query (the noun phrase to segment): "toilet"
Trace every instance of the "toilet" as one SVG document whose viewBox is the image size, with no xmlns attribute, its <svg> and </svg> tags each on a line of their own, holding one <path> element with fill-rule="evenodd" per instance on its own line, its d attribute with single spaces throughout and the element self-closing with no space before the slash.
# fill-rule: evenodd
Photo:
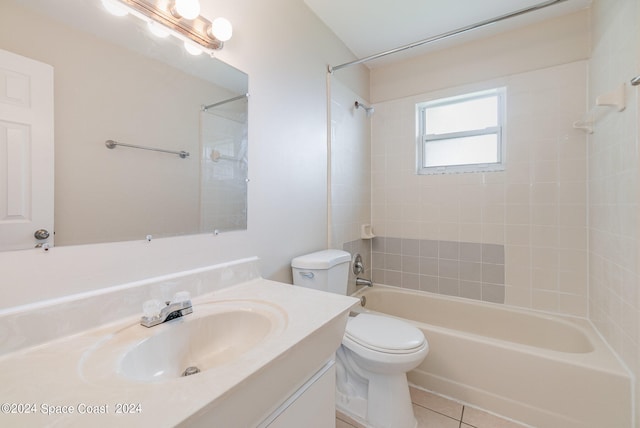
<svg viewBox="0 0 640 428">
<path fill-rule="evenodd" d="M 407 380 L 406 373 L 419 365 L 425 358 L 429 350 L 428 343 L 421 331 L 410 324 L 401 320 L 378 314 L 361 313 L 349 317 L 342 343 L 336 354 L 337 368 L 336 391 L 336 405 L 339 410 L 372 428 L 415 428 L 417 424 L 413 411 Z M 351 255 L 345 251 L 330 249 L 296 257 L 291 262 L 294 285 L 346 295 L 348 283 Z"/>
</svg>

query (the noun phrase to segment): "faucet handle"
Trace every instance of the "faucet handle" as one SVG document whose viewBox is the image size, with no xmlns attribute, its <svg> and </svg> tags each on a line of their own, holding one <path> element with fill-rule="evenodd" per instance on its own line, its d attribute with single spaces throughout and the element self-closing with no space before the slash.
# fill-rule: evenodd
<svg viewBox="0 0 640 428">
<path fill-rule="evenodd" d="M 171 302 L 172 303 L 176 303 L 187 302 L 191 300 L 191 297 L 190 292 L 186 291 L 179 291 L 181 292 L 176 292 Z"/>
<path fill-rule="evenodd" d="M 143 313 L 144 317 L 151 318 L 159 316 L 164 305 L 163 303 L 157 300 L 154 299 L 143 302 Z"/>
</svg>

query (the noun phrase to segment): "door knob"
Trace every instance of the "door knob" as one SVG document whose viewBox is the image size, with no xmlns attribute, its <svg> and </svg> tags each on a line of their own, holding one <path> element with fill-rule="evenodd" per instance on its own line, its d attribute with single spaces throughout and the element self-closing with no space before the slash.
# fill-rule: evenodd
<svg viewBox="0 0 640 428">
<path fill-rule="evenodd" d="M 36 239 L 41 240 L 47 239 L 50 235 L 48 231 L 44 229 L 40 229 L 36 231 L 35 230 L 34 236 Z"/>
</svg>

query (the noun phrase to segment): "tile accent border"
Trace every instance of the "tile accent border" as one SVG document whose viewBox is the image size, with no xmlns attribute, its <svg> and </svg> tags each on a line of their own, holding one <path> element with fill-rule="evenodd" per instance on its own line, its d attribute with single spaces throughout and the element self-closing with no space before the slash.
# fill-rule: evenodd
<svg viewBox="0 0 640 428">
<path fill-rule="evenodd" d="M 374 282 L 399 287 L 502 304 L 505 302 L 505 250 L 503 245 L 449 241 L 426 240 L 386 237 L 377 237 L 372 240 L 372 276 Z"/>
</svg>

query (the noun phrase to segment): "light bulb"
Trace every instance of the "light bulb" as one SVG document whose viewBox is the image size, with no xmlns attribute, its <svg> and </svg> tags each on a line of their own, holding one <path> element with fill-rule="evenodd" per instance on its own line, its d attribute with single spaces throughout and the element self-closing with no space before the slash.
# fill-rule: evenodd
<svg viewBox="0 0 640 428">
<path fill-rule="evenodd" d="M 192 20 L 198 17 L 200 13 L 200 5 L 199 0 L 175 0 L 174 6 L 177 13 L 183 18 Z"/>
<path fill-rule="evenodd" d="M 114 0 L 102 0 L 102 3 L 105 9 L 110 13 L 116 16 L 124 16 L 128 14 L 128 10 L 125 6 Z"/>
<path fill-rule="evenodd" d="M 223 42 L 227 41 L 231 39 L 233 30 L 232 25 L 227 19 L 220 17 L 213 20 L 210 29 L 211 34 L 217 39 Z"/>
<path fill-rule="evenodd" d="M 184 47 L 186 51 L 190 54 L 195 56 L 199 55 L 203 53 L 202 49 L 199 48 L 188 42 L 184 42 Z"/>
<path fill-rule="evenodd" d="M 170 35 L 169 31 L 164 27 L 160 24 L 154 21 L 149 21 L 148 23 L 148 27 L 151 33 L 158 37 L 163 38 L 164 38 Z"/>
</svg>

